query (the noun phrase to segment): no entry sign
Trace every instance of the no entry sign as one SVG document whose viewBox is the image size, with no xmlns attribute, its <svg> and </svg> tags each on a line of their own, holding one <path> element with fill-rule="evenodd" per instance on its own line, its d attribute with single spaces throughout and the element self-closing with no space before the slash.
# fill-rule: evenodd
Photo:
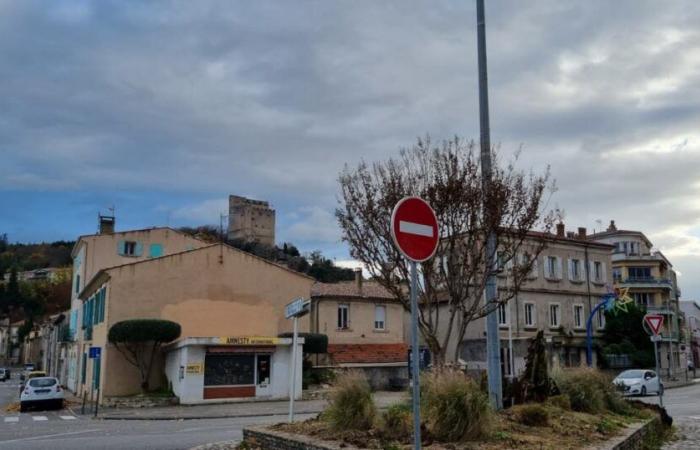
<svg viewBox="0 0 700 450">
<path fill-rule="evenodd" d="M 391 229 L 393 240 L 401 252 L 409 259 L 416 262 L 422 262 L 432 257 L 436 251 L 439 238 L 437 219 L 433 210 L 427 202 L 417 197 L 405 197 L 395 205 L 391 218 Z"/>
<path fill-rule="evenodd" d="M 664 320 L 664 318 L 662 315 L 654 314 L 647 314 L 644 316 L 644 320 L 647 324 L 652 332 L 654 336 L 658 335 Z"/>
</svg>

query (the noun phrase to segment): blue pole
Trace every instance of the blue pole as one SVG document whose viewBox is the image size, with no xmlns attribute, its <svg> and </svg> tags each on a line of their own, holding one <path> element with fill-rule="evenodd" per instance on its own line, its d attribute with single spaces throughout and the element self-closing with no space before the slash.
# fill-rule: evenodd
<svg viewBox="0 0 700 450">
<path fill-rule="evenodd" d="M 592 322 L 593 318 L 599 309 L 605 305 L 608 300 L 606 299 L 597 305 L 591 312 L 587 320 L 587 324 L 586 328 L 587 334 L 587 366 L 590 367 L 592 366 Z"/>
</svg>

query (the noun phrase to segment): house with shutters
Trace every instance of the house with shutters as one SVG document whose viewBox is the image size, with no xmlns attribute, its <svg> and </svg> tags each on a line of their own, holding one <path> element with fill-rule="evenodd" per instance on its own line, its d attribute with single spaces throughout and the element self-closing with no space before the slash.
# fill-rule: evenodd
<svg viewBox="0 0 700 450">
<path fill-rule="evenodd" d="M 115 231 L 115 218 L 111 216 L 99 216 L 99 233 L 80 236 L 77 240 L 71 255 L 73 260 L 71 306 L 68 322 L 68 329 L 61 341 L 59 351 L 65 358 L 66 378 L 61 380 L 72 392 L 77 392 L 80 375 L 88 361 L 85 355 L 87 351 L 87 342 L 85 334 L 80 332 L 88 317 L 95 317 L 94 310 L 100 316 L 105 294 L 98 292 L 92 294 L 90 298 L 82 299 L 80 294 L 97 273 L 106 268 L 140 261 L 144 261 L 172 254 L 204 247 L 209 244 L 169 227 L 157 227 L 137 230 Z"/>
</svg>

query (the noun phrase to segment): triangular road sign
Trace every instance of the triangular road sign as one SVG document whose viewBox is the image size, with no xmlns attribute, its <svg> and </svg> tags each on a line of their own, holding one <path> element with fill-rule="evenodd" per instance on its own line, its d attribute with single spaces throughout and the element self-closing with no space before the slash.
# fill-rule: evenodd
<svg viewBox="0 0 700 450">
<path fill-rule="evenodd" d="M 645 323 L 646 322 L 654 335 L 658 335 L 661 328 L 663 324 L 664 318 L 662 315 L 652 314 L 648 314 L 644 316 Z"/>
</svg>

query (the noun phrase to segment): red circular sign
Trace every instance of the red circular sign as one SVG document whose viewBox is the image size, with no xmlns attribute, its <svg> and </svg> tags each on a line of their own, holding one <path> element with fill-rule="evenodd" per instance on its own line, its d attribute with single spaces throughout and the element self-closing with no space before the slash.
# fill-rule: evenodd
<svg viewBox="0 0 700 450">
<path fill-rule="evenodd" d="M 391 218 L 391 231 L 394 242 L 401 252 L 409 259 L 418 262 L 424 261 L 432 257 L 436 251 L 439 238 L 438 222 L 435 213 L 428 203 L 419 197 L 405 197 L 397 203 L 393 210 Z"/>
</svg>

